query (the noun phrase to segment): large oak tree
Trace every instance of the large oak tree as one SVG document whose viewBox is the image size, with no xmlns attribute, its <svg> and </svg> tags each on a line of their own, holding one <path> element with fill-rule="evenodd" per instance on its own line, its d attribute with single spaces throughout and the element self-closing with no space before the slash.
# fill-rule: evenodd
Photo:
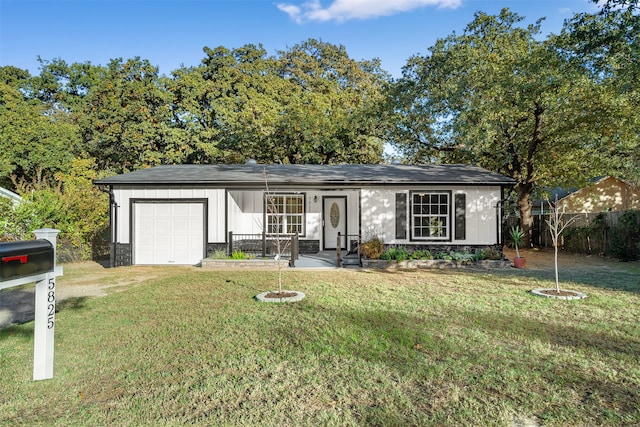
<svg viewBox="0 0 640 427">
<path fill-rule="evenodd" d="M 528 234 L 532 228 L 531 195 L 541 186 L 573 183 L 593 176 L 606 168 L 608 158 L 601 153 L 603 143 L 612 141 L 605 136 L 617 133 L 617 118 L 623 113 L 609 88 L 598 84 L 582 66 L 560 54 L 554 36 L 541 41 L 540 22 L 524 27 L 520 25 L 524 18 L 504 8 L 499 15 L 493 16 L 479 12 L 461 35 L 453 34 L 436 42 L 428 55 L 411 57 L 403 72 L 403 76 L 395 85 L 392 97 L 397 125 L 392 136 L 393 143 L 412 161 L 470 162 L 514 178 L 521 226 Z"/>
<path fill-rule="evenodd" d="M 262 46 L 248 45 L 231 50 L 223 47 L 204 49 L 206 56 L 199 66 L 179 69 L 175 72 L 169 86 L 174 98 L 174 120 L 180 128 L 190 131 L 195 143 L 199 147 L 191 162 L 218 161 L 232 163 L 243 162 L 251 158 L 264 163 L 376 163 L 382 160 L 383 143 L 379 136 L 380 121 L 371 114 L 383 98 L 382 86 L 389 76 L 380 69 L 378 61 L 355 61 L 349 57 L 344 47 L 311 39 L 270 57 Z"/>
</svg>

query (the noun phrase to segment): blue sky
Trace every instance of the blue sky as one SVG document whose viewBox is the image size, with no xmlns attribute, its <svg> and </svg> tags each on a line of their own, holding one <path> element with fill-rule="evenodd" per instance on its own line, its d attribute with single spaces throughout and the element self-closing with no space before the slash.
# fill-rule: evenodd
<svg viewBox="0 0 640 427">
<path fill-rule="evenodd" d="M 396 77 L 400 76 L 402 67 L 411 56 L 426 53 L 436 40 L 454 32 L 461 33 L 477 10 L 495 15 L 505 6 L 526 17 L 526 23 L 532 23 L 539 18 L 546 17 L 542 27 L 543 34 L 559 32 L 565 19 L 579 12 L 592 12 L 597 9 L 587 0 L 298 0 L 0 0 L 0 66 L 10 65 L 29 70 L 33 74 L 39 74 L 37 56 L 46 60 L 61 58 L 69 63 L 90 61 L 93 65 L 105 65 L 113 58 L 129 59 L 138 56 L 159 67 L 161 74 L 168 74 L 182 65 L 195 67 L 205 57 L 202 48 L 223 46 L 232 49 L 248 44 L 262 44 L 270 55 L 311 38 L 345 46 L 350 57 L 357 60 L 380 58 L 383 68 Z"/>
</svg>

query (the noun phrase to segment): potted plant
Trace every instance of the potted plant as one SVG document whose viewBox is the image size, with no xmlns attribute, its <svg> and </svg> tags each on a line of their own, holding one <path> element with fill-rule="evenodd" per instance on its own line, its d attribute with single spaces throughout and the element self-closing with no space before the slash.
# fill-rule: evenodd
<svg viewBox="0 0 640 427">
<path fill-rule="evenodd" d="M 519 226 L 511 227 L 509 234 L 512 241 L 515 247 L 516 253 L 516 257 L 514 260 L 514 267 L 519 268 L 525 268 L 526 264 L 526 259 L 520 256 L 519 250 L 519 246 L 523 244 L 525 237 L 525 233 Z"/>
</svg>

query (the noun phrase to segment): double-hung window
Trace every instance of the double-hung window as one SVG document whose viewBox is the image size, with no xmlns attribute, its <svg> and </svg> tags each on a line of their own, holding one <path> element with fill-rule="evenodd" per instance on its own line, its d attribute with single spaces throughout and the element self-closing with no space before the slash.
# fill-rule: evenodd
<svg viewBox="0 0 640 427">
<path fill-rule="evenodd" d="M 427 192 L 411 192 L 411 236 L 413 240 L 450 240 L 451 236 L 451 212 L 450 203 L 451 193 L 447 191 L 431 191 Z"/>
<path fill-rule="evenodd" d="M 303 194 L 277 194 L 275 195 L 267 195 L 265 199 L 266 205 L 267 230 L 269 234 L 295 234 L 304 235 L 304 210 L 305 202 Z"/>
</svg>

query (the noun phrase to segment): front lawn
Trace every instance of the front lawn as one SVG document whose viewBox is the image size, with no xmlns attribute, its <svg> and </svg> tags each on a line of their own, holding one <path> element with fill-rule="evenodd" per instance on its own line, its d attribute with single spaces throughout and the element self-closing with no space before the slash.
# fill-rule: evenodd
<svg viewBox="0 0 640 427">
<path fill-rule="evenodd" d="M 98 298 L 78 297 L 62 302 L 56 318 L 55 378 L 51 380 L 32 382 L 33 322 L 0 330 L 0 420 L 2 425 L 119 426 L 225 425 L 348 426 L 462 425 L 507 426 L 525 418 L 543 425 L 640 425 L 640 276 L 636 265 L 612 264 L 613 268 L 590 273 L 578 270 L 564 274 L 566 287 L 589 294 L 587 300 L 561 301 L 531 296 L 529 289 L 554 286 L 552 275 L 541 270 L 473 272 L 463 271 L 284 271 L 284 287 L 306 292 L 304 301 L 287 305 L 258 303 L 251 297 L 276 287 L 277 272 L 207 271 L 198 268 L 130 267 L 92 271 L 95 283 L 129 279 L 131 283 L 109 289 L 110 295 Z M 79 279 L 78 267 L 68 264 L 59 282 Z M 151 271 L 153 278 L 140 280 Z"/>
</svg>

